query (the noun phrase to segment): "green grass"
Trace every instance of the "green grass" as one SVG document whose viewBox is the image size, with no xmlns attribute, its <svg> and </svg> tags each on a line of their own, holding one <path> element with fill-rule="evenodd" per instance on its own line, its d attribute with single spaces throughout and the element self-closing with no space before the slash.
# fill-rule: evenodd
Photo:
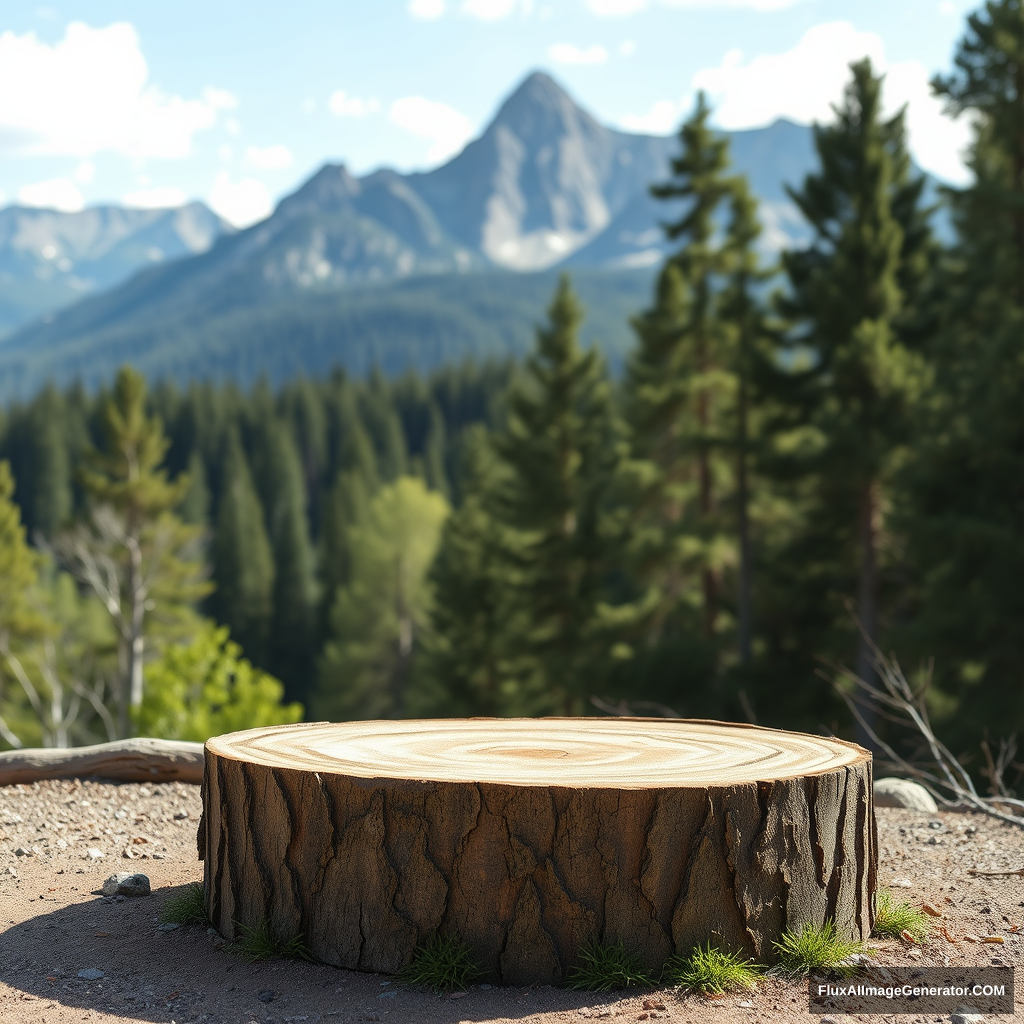
<svg viewBox="0 0 1024 1024">
<path fill-rule="evenodd" d="M 160 923 L 172 923 L 181 925 L 204 924 L 208 922 L 204 889 L 201 883 L 195 882 L 187 885 L 182 893 L 169 897 L 163 902 L 160 913 Z"/>
<path fill-rule="evenodd" d="M 877 892 L 875 921 L 872 934 L 878 938 L 902 939 L 904 932 L 908 933 L 915 942 L 926 942 L 933 926 L 927 915 L 905 902 L 896 902 L 891 892 L 887 890 Z"/>
<path fill-rule="evenodd" d="M 475 960 L 470 946 L 453 935 L 437 934 L 414 950 L 410 963 L 398 974 L 398 980 L 405 984 L 423 985 L 439 995 L 465 989 L 471 981 L 480 976 L 481 972 Z"/>
<path fill-rule="evenodd" d="M 274 933 L 268 920 L 264 920 L 256 926 L 249 926 L 239 923 L 240 938 L 228 946 L 229 951 L 249 962 L 275 958 L 301 959 L 310 961 L 314 960 L 301 935 L 287 939 L 282 939 Z"/>
<path fill-rule="evenodd" d="M 709 943 L 705 946 L 698 946 L 686 957 L 676 955 L 669 959 L 663 974 L 663 980 L 697 992 L 719 994 L 731 991 L 750 989 L 756 986 L 761 974 L 760 969 L 754 962 L 743 958 L 740 954 L 722 951 Z"/>
<path fill-rule="evenodd" d="M 653 986 L 654 982 L 643 970 L 638 954 L 627 952 L 621 940 L 615 943 L 597 943 L 584 945 L 579 954 L 582 964 L 571 971 L 568 980 L 568 987 L 572 989 L 594 991 Z"/>
<path fill-rule="evenodd" d="M 857 967 L 849 962 L 851 957 L 868 951 L 864 942 L 841 939 L 836 933 L 834 922 L 828 920 L 823 926 L 805 925 L 798 931 L 787 931 L 779 942 L 773 943 L 781 970 L 787 974 L 804 976 L 814 972 L 835 974 L 845 978 L 856 972 Z"/>
</svg>

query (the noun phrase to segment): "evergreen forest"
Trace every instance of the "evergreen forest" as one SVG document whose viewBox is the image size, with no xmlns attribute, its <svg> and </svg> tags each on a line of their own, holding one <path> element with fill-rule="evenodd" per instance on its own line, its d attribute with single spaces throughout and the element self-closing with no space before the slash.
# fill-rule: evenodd
<svg viewBox="0 0 1024 1024">
<path fill-rule="evenodd" d="M 136 734 L 193 739 L 275 721 L 480 715 L 672 714 L 855 736 L 858 730 L 832 680 L 840 665 L 870 679 L 875 649 L 893 653 L 926 693 L 933 724 L 950 748 L 976 767 L 980 745 L 1024 731 L 1024 78 L 1024 5 L 1018 0 L 991 0 L 969 18 L 950 73 L 932 82 L 951 112 L 973 124 L 969 186 L 941 190 L 952 238 L 933 234 L 937 214 L 908 155 L 905 112 L 884 116 L 884 78 L 865 60 L 854 64 L 833 120 L 814 129 L 818 169 L 790 190 L 812 239 L 771 266 L 761 257 L 758 209 L 702 96 L 681 129 L 671 175 L 651 188 L 684 215 L 664 227 L 673 245 L 645 307 L 630 320 L 633 344 L 620 372 L 611 373 L 599 346 L 580 343 L 586 311 L 566 275 L 537 316 L 535 344 L 521 362 L 462 362 L 425 375 L 334 374 L 281 386 L 147 381 L 129 366 L 99 390 L 47 388 L 0 415 L 0 746 L 72 745 Z"/>
</svg>

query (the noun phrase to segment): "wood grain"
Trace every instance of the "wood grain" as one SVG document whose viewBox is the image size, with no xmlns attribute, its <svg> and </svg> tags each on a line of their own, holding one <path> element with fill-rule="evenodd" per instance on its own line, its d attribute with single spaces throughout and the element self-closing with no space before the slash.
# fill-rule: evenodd
<svg viewBox="0 0 1024 1024">
<path fill-rule="evenodd" d="M 353 969 L 397 972 L 416 947 L 437 931 L 453 932 L 469 942 L 491 980 L 506 984 L 557 983 L 572 969 L 584 942 L 621 940 L 656 971 L 670 954 L 710 940 L 767 960 L 784 928 L 833 920 L 841 934 L 858 939 L 870 935 L 877 860 L 869 751 L 839 740 L 715 722 L 601 718 L 585 719 L 406 721 L 286 726 L 231 734 L 207 741 L 200 844 L 210 918 L 224 935 L 266 919 L 283 939 L 300 933 L 317 959 Z"/>
</svg>

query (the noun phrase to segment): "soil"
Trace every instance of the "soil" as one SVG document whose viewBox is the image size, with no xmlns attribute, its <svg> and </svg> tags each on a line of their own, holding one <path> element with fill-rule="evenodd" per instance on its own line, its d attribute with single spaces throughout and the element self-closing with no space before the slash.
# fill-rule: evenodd
<svg viewBox="0 0 1024 1024">
<path fill-rule="evenodd" d="M 203 877 L 196 853 L 196 830 L 201 809 L 198 786 L 56 780 L 0 788 L 0 1022 L 38 1024 L 156 1022 L 163 1024 L 274 1024 L 376 1021 L 388 1024 L 543 1024 L 613 1016 L 624 1022 L 657 1019 L 692 1024 L 762 1021 L 828 1021 L 830 1017 L 809 1017 L 807 983 L 768 977 L 755 992 L 711 999 L 663 989 L 596 994 L 544 987 L 506 989 L 477 986 L 443 999 L 386 978 L 297 961 L 274 960 L 250 964 L 239 959 L 216 933 L 196 925 L 161 931 L 158 918 L 163 901 Z M 1024 876 L 973 877 L 968 870 L 1012 870 L 1024 866 L 1024 831 L 978 814 L 878 809 L 881 884 L 890 887 L 897 899 L 928 905 L 941 915 L 927 944 L 871 940 L 875 963 L 885 967 L 1024 965 Z M 142 871 L 152 880 L 151 896 L 109 898 L 98 894 L 105 879 L 119 871 Z M 947 1016 L 832 1015 L 834 1021 L 934 1022 Z M 1024 1016 L 1024 990 L 1017 996 L 1016 1013 Z M 92 980 L 78 976 L 89 969 L 103 975 Z"/>
</svg>

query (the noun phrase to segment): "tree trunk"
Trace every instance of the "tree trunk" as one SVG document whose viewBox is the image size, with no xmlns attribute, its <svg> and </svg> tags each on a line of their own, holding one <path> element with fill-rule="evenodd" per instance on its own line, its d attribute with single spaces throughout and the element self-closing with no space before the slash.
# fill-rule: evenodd
<svg viewBox="0 0 1024 1024">
<path fill-rule="evenodd" d="M 440 931 L 468 941 L 485 976 L 504 985 L 563 982 L 586 942 L 622 941 L 656 972 L 670 955 L 710 940 L 767 960 L 784 929 L 833 919 L 843 937 L 867 939 L 872 926 L 877 857 L 869 751 L 838 740 L 738 725 L 676 720 L 578 718 L 322 723 L 249 730 L 208 740 L 199 843 L 210 919 L 224 936 L 266 921 L 281 939 L 301 936 L 316 959 L 347 968 L 392 973 L 406 965 L 416 947 Z"/>
<path fill-rule="evenodd" d="M 858 588 L 858 599 L 857 612 L 860 624 L 856 663 L 856 673 L 859 678 L 870 683 L 874 681 L 876 675 L 873 663 L 873 646 L 877 640 L 877 581 L 875 520 L 877 511 L 877 486 L 873 481 L 863 486 L 860 497 L 858 513 L 858 530 L 861 555 Z M 866 747 L 873 745 L 865 725 L 857 722 L 857 741 Z M 863 707 L 862 715 L 867 726 L 873 729 L 877 715 L 872 707 Z"/>
</svg>

